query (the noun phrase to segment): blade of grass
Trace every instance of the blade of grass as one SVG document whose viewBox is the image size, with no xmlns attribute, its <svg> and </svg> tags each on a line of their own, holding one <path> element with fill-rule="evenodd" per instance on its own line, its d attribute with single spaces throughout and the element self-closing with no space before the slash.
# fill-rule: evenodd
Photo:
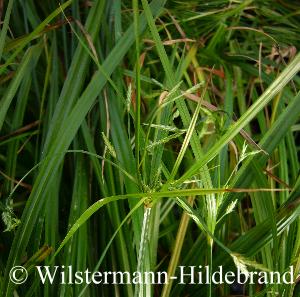
<svg viewBox="0 0 300 297">
<path fill-rule="evenodd" d="M 14 77 L 6 91 L 0 102 L 0 130 L 1 130 L 8 110 L 11 104 L 13 99 L 16 94 L 19 87 L 24 77 L 27 73 L 31 71 L 37 62 L 42 49 L 40 45 L 36 45 L 28 49 L 23 58 Z"/>
<path fill-rule="evenodd" d="M 5 41 L 7 33 L 7 32 L 9 25 L 10 18 L 13 6 L 14 0 L 9 0 L 5 14 L 5 17 L 2 26 L 0 36 L 0 60 L 1 62 L 4 47 L 5 45 Z"/>
</svg>

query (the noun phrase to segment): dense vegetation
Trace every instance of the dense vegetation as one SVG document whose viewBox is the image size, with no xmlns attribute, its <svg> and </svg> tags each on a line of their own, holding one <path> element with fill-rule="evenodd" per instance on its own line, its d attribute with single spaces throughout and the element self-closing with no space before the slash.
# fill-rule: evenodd
<svg viewBox="0 0 300 297">
<path fill-rule="evenodd" d="M 0 169 L 0 296 L 233 296 L 300 296 L 297 274 L 300 270 L 300 221 L 299 134 L 300 97 L 299 93 L 300 45 L 300 5 L 297 1 L 279 0 L 212 1 L 138 0 L 129 1 L 83 0 L 55 1 L 9 1 L 0 1 L 1 28 L 0 39 Z M 257 285 L 180 285 L 175 279 L 164 285 L 82 285 L 41 284 L 34 265 L 71 265 L 77 271 L 166 271 L 175 276 L 180 265 L 209 265 L 213 270 L 222 264 L 224 271 L 287 271 L 292 265 L 295 270 L 295 284 Z M 29 271 L 29 279 L 18 287 L 9 280 L 9 272 L 14 265 L 23 265 Z"/>
</svg>

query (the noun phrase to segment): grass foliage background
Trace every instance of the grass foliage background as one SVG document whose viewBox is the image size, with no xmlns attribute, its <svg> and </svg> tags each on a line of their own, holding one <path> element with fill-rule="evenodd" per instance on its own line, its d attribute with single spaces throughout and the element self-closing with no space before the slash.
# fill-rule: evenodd
<svg viewBox="0 0 300 297">
<path fill-rule="evenodd" d="M 164 271 L 176 275 L 179 265 L 209 265 L 213 270 L 222 264 L 225 271 L 239 267 L 248 270 L 270 270 L 284 272 L 292 265 L 300 272 L 299 144 L 300 114 L 299 76 L 300 62 L 299 48 L 300 6 L 296 1 L 279 0 L 247 1 L 170 1 L 158 0 L 108 1 L 104 0 L 84 1 L 23 1 L 0 1 L 1 26 L 0 41 L 0 168 L 0 212 L 0 296 L 178 296 L 299 296 L 300 289 L 296 279 L 294 284 L 235 286 L 223 285 L 181 285 L 171 280 L 166 285 L 106 285 L 101 286 L 41 284 L 33 267 L 38 264 L 71 266 L 77 271 Z M 9 281 L 9 270 L 17 264 L 29 268 L 29 280 L 18 287 Z"/>
</svg>

